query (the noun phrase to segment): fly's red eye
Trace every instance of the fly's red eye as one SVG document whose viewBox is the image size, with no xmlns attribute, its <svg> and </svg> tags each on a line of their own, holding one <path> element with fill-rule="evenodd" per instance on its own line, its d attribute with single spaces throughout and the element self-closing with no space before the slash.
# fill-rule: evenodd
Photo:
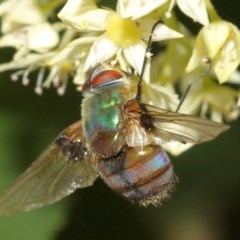
<svg viewBox="0 0 240 240">
<path fill-rule="evenodd" d="M 105 86 L 109 84 L 112 84 L 114 81 L 122 78 L 122 74 L 120 72 L 113 70 L 106 70 L 101 72 L 93 78 L 91 82 L 91 86 L 94 88 L 101 86 Z"/>
<path fill-rule="evenodd" d="M 104 69 L 103 71 L 102 67 L 100 70 L 97 68 L 92 71 L 92 72 L 89 76 L 89 77 L 83 86 L 82 89 L 83 92 L 87 90 L 99 89 L 108 87 L 119 83 L 123 81 L 122 80 L 123 76 L 121 72 L 115 70 L 109 69 Z"/>
</svg>

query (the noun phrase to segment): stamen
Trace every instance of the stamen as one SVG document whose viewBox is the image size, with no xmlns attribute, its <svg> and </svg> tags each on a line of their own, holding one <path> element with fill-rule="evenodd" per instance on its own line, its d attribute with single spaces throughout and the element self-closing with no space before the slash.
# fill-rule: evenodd
<svg viewBox="0 0 240 240">
<path fill-rule="evenodd" d="M 18 81 L 19 80 L 19 76 L 23 74 L 24 74 L 25 70 L 21 70 L 17 71 L 12 74 L 11 75 L 11 80 L 14 81 Z"/>
<path fill-rule="evenodd" d="M 60 83 L 60 79 L 58 75 L 56 76 L 52 79 L 53 86 L 56 88 L 58 87 Z"/>
<path fill-rule="evenodd" d="M 37 95 L 42 95 L 43 94 L 43 90 L 41 86 L 36 86 L 34 90 Z"/>
<path fill-rule="evenodd" d="M 18 81 L 19 77 L 20 76 L 15 73 L 13 73 L 13 75 L 12 73 L 10 77 L 12 81 Z"/>
<path fill-rule="evenodd" d="M 31 70 L 30 69 L 29 67 L 28 69 L 26 69 L 23 73 L 22 79 L 22 83 L 24 86 L 28 85 L 29 81 L 29 78 L 28 77 Z"/>
<path fill-rule="evenodd" d="M 45 71 L 45 68 L 42 68 L 39 70 L 39 74 L 38 74 L 36 86 L 34 90 L 36 94 L 41 95 L 42 95 L 43 91 L 42 85 Z"/>
<path fill-rule="evenodd" d="M 67 82 L 64 82 L 58 89 L 57 87 L 57 92 L 59 96 L 63 96 L 65 93 L 67 85 Z"/>
<path fill-rule="evenodd" d="M 28 79 L 30 78 L 25 77 L 27 78 L 22 79 L 22 84 L 25 86 L 29 85 L 30 80 Z"/>
<path fill-rule="evenodd" d="M 169 6 L 168 10 L 166 11 L 165 16 L 167 19 L 172 17 L 172 13 L 171 12 L 175 4 L 175 0 L 171 0 Z"/>
<path fill-rule="evenodd" d="M 43 82 L 44 72 L 45 74 L 45 68 L 41 68 L 39 71 L 39 73 L 37 79 L 37 86 L 41 86 Z"/>
</svg>

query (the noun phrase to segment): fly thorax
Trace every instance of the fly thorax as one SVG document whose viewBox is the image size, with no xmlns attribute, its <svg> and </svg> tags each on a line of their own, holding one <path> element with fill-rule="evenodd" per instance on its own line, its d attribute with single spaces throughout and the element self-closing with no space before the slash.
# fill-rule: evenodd
<svg viewBox="0 0 240 240">
<path fill-rule="evenodd" d="M 124 121 L 123 116 L 122 107 L 129 98 L 131 98 L 127 76 L 120 71 L 104 65 L 100 65 L 90 71 L 90 72 L 85 83 L 82 88 L 84 97 L 82 104 L 82 117 L 84 134 L 88 145 L 91 151 L 102 157 L 109 157 L 117 154 L 126 143 L 125 135 Z"/>
</svg>

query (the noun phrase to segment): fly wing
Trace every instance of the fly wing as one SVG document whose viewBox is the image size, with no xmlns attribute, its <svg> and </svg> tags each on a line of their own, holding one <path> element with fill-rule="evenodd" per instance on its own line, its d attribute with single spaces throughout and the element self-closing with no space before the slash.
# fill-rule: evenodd
<svg viewBox="0 0 240 240">
<path fill-rule="evenodd" d="M 92 185 L 97 177 L 97 175 L 93 169 L 90 162 L 91 155 L 83 148 L 84 138 L 82 134 L 82 129 L 81 122 L 79 121 L 66 128 L 50 145 L 28 169 L 0 196 L 0 215 L 7 215 L 14 212 L 21 211 L 26 211 L 43 206 L 43 205 L 50 204 L 59 200 L 72 193 L 78 188 L 86 187 Z M 70 152 L 70 148 L 68 152 L 68 144 L 72 143 L 77 142 L 78 143 L 74 149 L 74 150 L 82 159 L 76 159 L 77 155 Z M 62 137 L 65 141 L 59 141 Z M 70 158 L 74 155 L 74 159 Z"/>
<path fill-rule="evenodd" d="M 162 140 L 167 142 L 172 141 L 176 141 L 184 143 L 191 143 L 198 144 L 207 141 L 209 141 L 215 138 L 221 133 L 227 130 L 229 126 L 219 123 L 214 122 L 206 119 L 190 115 L 178 113 L 165 110 L 149 105 L 144 105 L 148 113 L 152 117 L 155 128 L 156 134 L 159 135 Z"/>
</svg>

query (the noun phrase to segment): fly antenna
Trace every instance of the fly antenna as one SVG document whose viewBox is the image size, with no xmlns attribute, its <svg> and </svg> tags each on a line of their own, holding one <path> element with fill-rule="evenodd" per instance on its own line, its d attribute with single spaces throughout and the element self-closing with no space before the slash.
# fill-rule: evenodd
<svg viewBox="0 0 240 240">
<path fill-rule="evenodd" d="M 207 67 L 206 71 L 205 71 L 201 74 L 199 75 L 189 83 L 188 84 L 188 85 L 185 90 L 182 96 L 181 97 L 180 101 L 175 112 L 179 112 L 180 109 L 190 90 L 193 84 L 203 78 L 207 75 L 208 75 L 211 69 L 211 62 L 209 58 L 206 58 L 204 62 L 208 67 Z"/>
<path fill-rule="evenodd" d="M 135 99 L 139 102 L 141 102 L 142 92 L 142 85 L 143 77 L 145 70 L 148 58 L 148 56 L 150 51 L 152 40 L 153 35 L 154 31 L 158 24 L 162 22 L 161 20 L 160 20 L 156 22 L 153 26 L 149 37 L 147 46 L 145 51 L 142 67 L 138 83 L 137 88 L 137 93 Z"/>
</svg>

